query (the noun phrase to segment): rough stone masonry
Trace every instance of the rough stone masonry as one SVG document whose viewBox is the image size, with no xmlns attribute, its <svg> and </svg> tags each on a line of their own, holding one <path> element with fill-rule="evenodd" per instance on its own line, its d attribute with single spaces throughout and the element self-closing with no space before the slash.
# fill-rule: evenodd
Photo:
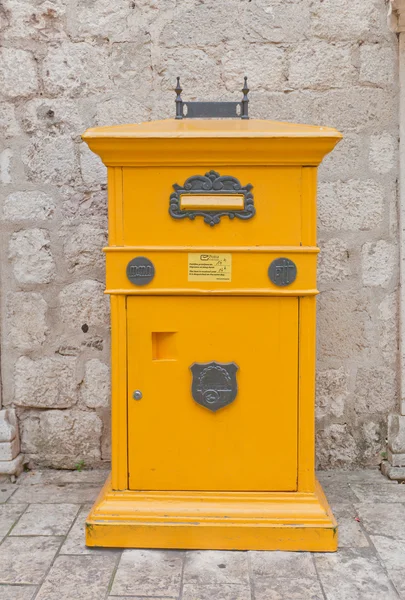
<svg viewBox="0 0 405 600">
<path fill-rule="evenodd" d="M 385 0 L 117 0 L 1 0 L 0 5 L 0 178 L 2 185 L 1 216 L 1 368 L 3 408 L 16 408 L 23 452 L 33 464 L 71 469 L 80 461 L 93 466 L 109 459 L 109 308 L 104 289 L 104 259 L 101 249 L 106 242 L 106 175 L 104 167 L 80 140 L 86 127 L 173 117 L 175 77 L 180 73 L 186 99 L 239 99 L 243 75 L 249 75 L 251 117 L 335 126 L 346 136 L 320 168 L 318 228 L 321 251 L 319 266 L 319 312 L 317 410 L 318 462 L 322 468 L 378 464 L 385 447 L 388 415 L 398 403 L 397 298 L 398 281 L 397 168 L 398 133 L 397 36 L 387 28 Z"/>
</svg>

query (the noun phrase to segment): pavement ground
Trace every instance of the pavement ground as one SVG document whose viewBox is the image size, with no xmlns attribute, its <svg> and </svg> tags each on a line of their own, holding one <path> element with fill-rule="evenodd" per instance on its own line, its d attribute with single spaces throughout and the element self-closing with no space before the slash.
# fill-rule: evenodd
<svg viewBox="0 0 405 600">
<path fill-rule="evenodd" d="M 0 480 L 0 600 L 152 600 L 384 600 L 405 599 L 405 485 L 387 480 L 378 470 L 319 472 L 319 477 L 339 524 L 339 549 L 337 553 L 205 551 L 94 549 L 86 548 L 84 542 L 84 521 L 89 510 L 107 476 L 107 471 L 59 471 L 48 470 L 26 472 L 14 483 Z"/>
</svg>

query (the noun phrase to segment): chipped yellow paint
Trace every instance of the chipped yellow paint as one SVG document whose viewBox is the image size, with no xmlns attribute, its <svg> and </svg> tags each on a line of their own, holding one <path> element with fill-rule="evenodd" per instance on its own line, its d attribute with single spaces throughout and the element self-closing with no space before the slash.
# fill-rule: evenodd
<svg viewBox="0 0 405 600">
<path fill-rule="evenodd" d="M 314 473 L 314 420 L 316 245 L 316 167 L 342 136 L 335 129 L 262 121 L 165 121 L 87 130 L 83 137 L 109 168 L 109 246 L 105 249 L 107 260 L 107 291 L 111 296 L 112 348 L 112 473 L 87 519 L 86 544 L 96 546 L 335 551 L 337 547 L 337 525 Z M 210 228 L 201 218 L 176 220 L 168 215 L 169 199 L 174 183 L 183 184 L 188 177 L 211 170 L 238 178 L 243 185 L 252 184 L 256 214 L 250 221 L 222 217 L 220 224 Z M 230 405 L 213 414 L 192 399 L 190 364 L 212 361 L 237 363 L 238 394 Z M 229 274 L 190 276 L 190 256 L 199 254 L 224 256 Z M 126 263 L 138 256 L 146 256 L 153 262 L 156 272 L 153 281 L 139 288 L 126 279 Z M 297 266 L 297 280 L 283 289 L 269 281 L 268 266 L 277 257 L 290 258 Z M 197 198 L 198 208 L 217 209 L 222 198 Z M 142 399 L 136 402 L 132 396 L 134 389 L 142 390 Z"/>
</svg>

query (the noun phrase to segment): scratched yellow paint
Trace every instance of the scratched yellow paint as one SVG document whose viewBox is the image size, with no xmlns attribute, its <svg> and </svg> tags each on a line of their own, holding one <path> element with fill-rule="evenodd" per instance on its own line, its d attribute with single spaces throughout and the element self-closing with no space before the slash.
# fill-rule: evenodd
<svg viewBox="0 0 405 600">
<path fill-rule="evenodd" d="M 109 203 L 109 245 L 107 249 L 107 293 L 111 294 L 112 368 L 112 472 L 87 520 L 86 543 L 91 546 L 303 550 L 334 551 L 337 546 L 337 525 L 314 473 L 314 418 L 316 262 L 316 167 L 342 136 L 334 129 L 265 121 L 166 121 L 91 129 L 82 136 L 108 167 Z M 174 183 L 181 186 L 189 176 L 202 175 L 211 170 L 238 178 L 242 186 L 252 185 L 256 215 L 249 220 L 223 218 L 212 228 L 201 217 L 173 219 L 168 210 Z M 238 390 L 234 402 L 214 413 L 193 400 L 191 364 L 211 362 L 235 363 Z M 269 264 L 278 256 L 295 261 L 298 277 L 287 287 L 278 287 L 267 277 Z M 137 256 L 147 257 L 155 265 L 155 277 L 149 284 L 137 287 L 126 278 L 126 264 Z M 226 204 L 240 210 L 240 199 L 202 196 L 184 200 L 184 209 L 226 209 Z M 133 400 L 134 389 L 143 391 L 141 400 Z"/>
</svg>

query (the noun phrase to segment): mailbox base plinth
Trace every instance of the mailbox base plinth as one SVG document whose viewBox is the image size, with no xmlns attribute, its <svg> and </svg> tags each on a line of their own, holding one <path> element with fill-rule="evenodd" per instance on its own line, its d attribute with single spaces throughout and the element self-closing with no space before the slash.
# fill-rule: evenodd
<svg viewBox="0 0 405 600">
<path fill-rule="evenodd" d="M 199 549 L 318 551 L 322 552 L 337 551 L 337 525 L 318 481 L 314 493 L 292 492 L 180 492 L 113 490 L 109 479 L 86 520 L 86 545 L 100 547 Z"/>
</svg>

